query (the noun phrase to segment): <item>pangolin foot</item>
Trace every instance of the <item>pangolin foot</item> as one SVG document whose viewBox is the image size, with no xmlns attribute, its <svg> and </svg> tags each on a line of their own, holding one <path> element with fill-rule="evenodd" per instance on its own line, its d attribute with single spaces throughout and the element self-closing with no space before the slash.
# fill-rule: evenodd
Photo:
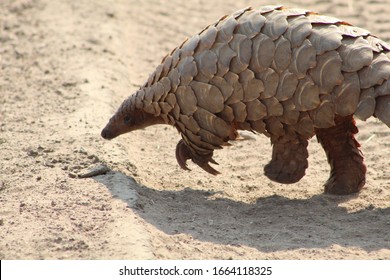
<svg viewBox="0 0 390 280">
<path fill-rule="evenodd" d="M 307 147 L 308 143 L 307 140 L 299 138 L 299 137 L 293 134 L 291 135 L 286 135 L 285 138 L 271 139 L 273 144 L 272 159 L 264 168 L 265 175 L 270 179 L 279 183 L 289 184 L 298 182 L 303 177 L 308 166 L 308 160 L 307 162 L 308 154 Z"/>
<path fill-rule="evenodd" d="M 190 159 L 196 164 L 204 170 L 209 173 L 213 175 L 216 175 L 221 173 L 219 172 L 209 165 L 209 163 L 212 163 L 218 165 L 218 163 L 212 158 L 213 154 L 212 150 L 209 154 L 203 155 L 196 154 L 195 152 L 191 151 L 189 147 L 187 146 L 183 140 L 180 140 L 177 145 L 176 148 L 176 158 L 179 165 L 182 169 L 190 171 L 190 170 L 187 166 L 186 162 L 189 158 Z"/>
<path fill-rule="evenodd" d="M 296 183 L 305 175 L 305 171 L 307 166 L 303 166 L 296 161 L 292 160 L 291 161 L 275 160 L 271 160 L 264 168 L 264 174 L 271 180 L 280 183 L 287 184 Z"/>
<path fill-rule="evenodd" d="M 366 168 L 364 164 L 360 164 L 356 161 L 350 160 L 339 164 L 340 164 L 338 169 L 333 169 L 330 177 L 325 184 L 325 193 L 337 195 L 346 195 L 356 193 L 362 189 L 365 184 L 365 176 Z"/>
<path fill-rule="evenodd" d="M 352 115 L 350 116 L 343 117 L 336 115 L 335 120 L 335 126 L 323 129 L 316 129 L 317 140 L 320 142 L 325 151 L 331 168 L 330 177 L 325 184 L 325 193 L 340 195 L 345 195 L 359 192 L 363 187 L 365 183 L 366 166 L 364 164 L 363 156 L 359 148 L 360 146 L 354 136 L 358 131 Z"/>
</svg>

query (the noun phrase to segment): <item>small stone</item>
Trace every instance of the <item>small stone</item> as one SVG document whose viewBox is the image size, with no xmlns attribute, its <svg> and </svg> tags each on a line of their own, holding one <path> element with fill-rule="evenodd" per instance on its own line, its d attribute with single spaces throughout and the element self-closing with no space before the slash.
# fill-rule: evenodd
<svg viewBox="0 0 390 280">
<path fill-rule="evenodd" d="M 64 87 L 73 87 L 77 85 L 77 82 L 75 81 L 66 81 L 68 82 L 63 82 L 62 85 Z"/>
<path fill-rule="evenodd" d="M 81 147 L 80 147 L 78 151 L 79 153 L 87 155 L 88 153 L 85 148 Z"/>
<path fill-rule="evenodd" d="M 47 167 L 54 168 L 55 166 L 55 165 L 49 162 L 46 162 L 44 165 Z"/>
<path fill-rule="evenodd" d="M 115 13 L 113 12 L 106 12 L 106 16 L 110 18 L 115 18 Z"/>
<path fill-rule="evenodd" d="M 58 237 L 53 240 L 55 243 L 61 243 L 62 242 L 62 238 L 60 237 Z"/>
<path fill-rule="evenodd" d="M 50 148 L 45 148 L 44 147 L 43 152 L 47 153 L 51 153 L 54 152 L 54 149 Z"/>
<path fill-rule="evenodd" d="M 87 178 L 94 177 L 96 176 L 105 174 L 111 170 L 106 166 L 104 165 L 99 165 L 94 167 L 93 167 L 79 173 L 78 176 L 80 178 Z"/>
<path fill-rule="evenodd" d="M 28 156 L 34 157 L 38 156 L 38 152 L 34 150 L 31 149 L 27 151 Z"/>
</svg>

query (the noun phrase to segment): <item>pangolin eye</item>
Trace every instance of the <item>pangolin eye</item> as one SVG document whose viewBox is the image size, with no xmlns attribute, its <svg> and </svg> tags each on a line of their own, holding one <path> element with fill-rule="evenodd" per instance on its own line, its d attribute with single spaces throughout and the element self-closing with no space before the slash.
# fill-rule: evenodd
<svg viewBox="0 0 390 280">
<path fill-rule="evenodd" d="M 126 115 L 124 118 L 125 125 L 126 124 L 130 124 L 131 119 L 129 115 Z"/>
</svg>

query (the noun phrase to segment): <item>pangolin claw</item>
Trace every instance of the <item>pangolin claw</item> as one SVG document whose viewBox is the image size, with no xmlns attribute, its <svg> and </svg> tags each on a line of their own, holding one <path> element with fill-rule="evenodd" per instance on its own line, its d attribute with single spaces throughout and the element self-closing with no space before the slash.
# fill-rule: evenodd
<svg viewBox="0 0 390 280">
<path fill-rule="evenodd" d="M 191 159 L 191 154 L 189 149 L 183 140 L 180 140 L 177 145 L 176 148 L 176 158 L 179 165 L 182 169 L 190 171 L 192 170 L 188 168 L 186 162 L 189 159 Z"/>
<path fill-rule="evenodd" d="M 187 167 L 186 161 L 189 159 L 192 159 L 192 161 L 204 170 L 209 173 L 213 175 L 216 175 L 221 173 L 209 165 L 209 162 L 218 165 L 218 164 L 212 157 L 212 152 L 208 155 L 204 156 L 196 154 L 193 154 L 189 148 L 182 139 L 177 143 L 176 150 L 176 158 L 179 165 L 182 169 L 190 171 L 192 170 Z"/>
<path fill-rule="evenodd" d="M 200 165 L 199 166 L 204 170 L 209 173 L 213 175 L 217 175 L 221 173 L 220 172 L 216 170 L 207 163 L 206 164 Z"/>
</svg>

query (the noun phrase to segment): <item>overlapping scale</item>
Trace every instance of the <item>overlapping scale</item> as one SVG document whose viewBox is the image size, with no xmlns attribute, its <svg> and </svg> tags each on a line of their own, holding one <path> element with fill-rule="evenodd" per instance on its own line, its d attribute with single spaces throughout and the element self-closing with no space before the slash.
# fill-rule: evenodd
<svg viewBox="0 0 390 280">
<path fill-rule="evenodd" d="M 234 90 L 233 86 L 229 83 L 223 78 L 218 76 L 214 76 L 210 81 L 209 83 L 212 85 L 216 86 L 221 92 L 223 96 L 224 102 L 231 96 Z"/>
<path fill-rule="evenodd" d="M 255 78 L 253 71 L 252 71 L 248 69 L 245 70 L 239 74 L 239 81 L 243 86 L 244 95 L 243 100 L 245 102 L 251 101 L 260 97 L 260 95 L 264 90 L 264 85 L 262 81 Z"/>
<path fill-rule="evenodd" d="M 249 11 L 245 17 L 241 17 L 238 21 L 238 25 L 235 31 L 244 35 L 251 39 L 256 36 L 264 25 L 267 19 L 263 16 L 257 11 Z"/>
<path fill-rule="evenodd" d="M 196 62 L 194 61 L 194 57 L 191 56 L 181 59 L 177 67 L 178 71 L 180 74 L 180 85 L 185 86 L 187 86 L 193 79 L 198 73 Z"/>
<path fill-rule="evenodd" d="M 340 85 L 343 81 L 344 78 L 341 72 L 341 66 L 342 62 L 340 57 L 337 51 L 330 51 L 318 56 L 317 57 L 317 61 L 316 66 L 309 71 L 310 74 L 314 82 L 319 88 L 321 93 L 331 93 L 333 89 L 336 85 Z"/>
<path fill-rule="evenodd" d="M 355 72 L 350 73 L 344 73 L 344 82 L 340 85 L 335 88 L 334 95 L 335 113 L 341 116 L 347 116 L 352 114 L 356 111 L 360 96 L 360 83 L 358 74 Z"/>
<path fill-rule="evenodd" d="M 367 119 L 373 115 L 375 111 L 376 103 L 375 97 L 375 92 L 374 88 L 368 88 L 370 89 L 365 89 L 360 93 L 360 97 L 357 109 L 355 112 L 355 116 L 361 120 L 365 121 Z"/>
<path fill-rule="evenodd" d="M 375 116 L 378 118 L 389 127 L 390 127 L 390 95 L 384 95 L 386 96 L 381 96 L 377 98 L 376 103 L 375 112 Z"/>
<path fill-rule="evenodd" d="M 268 68 L 268 69 L 259 73 L 256 73 L 256 78 L 257 78 L 262 81 L 264 86 L 264 90 L 261 94 L 261 99 L 269 98 L 275 96 L 276 92 L 278 88 L 279 80 L 279 76 L 272 68 Z"/>
<path fill-rule="evenodd" d="M 288 99 L 288 100 L 281 102 L 281 103 L 283 107 L 283 116 L 279 117 L 279 118 L 281 121 L 282 122 L 289 125 L 294 125 L 298 122 L 300 114 L 301 113 L 297 110 L 293 100 L 292 99 Z"/>
<path fill-rule="evenodd" d="M 224 107 L 224 98 L 221 92 L 217 87 L 210 84 L 194 81 L 190 82 L 190 86 L 195 96 L 197 106 L 207 110 L 212 113 L 217 113 L 222 111 Z"/>
<path fill-rule="evenodd" d="M 193 117 L 197 122 L 200 128 L 204 129 L 214 134 L 219 137 L 224 138 L 222 139 L 229 137 L 231 133 L 231 128 L 223 119 L 219 118 L 213 114 L 204 109 L 200 108 L 198 108 L 198 110 L 194 113 Z"/>
<path fill-rule="evenodd" d="M 204 82 L 207 82 L 212 79 L 217 72 L 217 66 L 218 58 L 216 54 L 210 50 L 207 50 L 195 55 L 194 59 L 196 63 L 198 71 L 197 70 L 197 74 L 198 72 L 202 74 L 204 78 Z"/>
<path fill-rule="evenodd" d="M 287 70 L 280 75 L 280 80 L 277 89 L 275 97 L 280 101 L 284 101 L 290 99 L 293 95 L 298 85 L 298 77 Z"/>
<path fill-rule="evenodd" d="M 244 96 L 244 93 L 243 88 L 239 81 L 239 76 L 236 74 L 232 72 L 228 72 L 224 77 L 224 78 L 228 84 L 229 84 L 233 87 L 233 91 L 231 95 L 225 102 L 227 104 L 233 104 L 243 100 Z"/>
<path fill-rule="evenodd" d="M 211 48 L 214 43 L 215 42 L 218 31 L 216 27 L 214 26 L 209 26 L 209 27 L 203 30 L 199 35 L 199 42 L 197 45 L 196 52 L 202 52 L 203 50 L 207 50 Z"/>
<path fill-rule="evenodd" d="M 318 128 L 328 128 L 335 125 L 334 119 L 335 113 L 335 107 L 333 102 L 327 98 L 324 98 L 316 109 L 310 111 L 310 115 L 313 121 L 313 125 Z"/>
<path fill-rule="evenodd" d="M 286 31 L 288 27 L 287 16 L 283 12 L 276 10 L 273 11 L 264 15 L 265 16 L 267 20 L 265 23 L 263 29 L 262 27 L 262 32 L 273 40 L 276 40 L 280 36 Z"/>
<path fill-rule="evenodd" d="M 317 24 L 313 26 L 312 31 L 308 39 L 316 50 L 316 55 L 320 55 L 326 52 L 334 50 L 341 46 L 342 33 L 338 27 L 334 25 L 324 24 Z"/>
<path fill-rule="evenodd" d="M 308 69 L 313 68 L 316 64 L 316 50 L 308 39 L 305 39 L 301 45 L 293 49 L 291 63 L 289 67 L 289 70 L 296 75 L 297 75 L 298 79 L 301 79 L 305 77 Z"/>
<path fill-rule="evenodd" d="M 261 102 L 257 99 L 256 99 L 249 102 L 245 103 L 246 108 L 246 120 L 251 121 L 256 121 L 262 119 L 267 116 L 267 107 Z"/>
<path fill-rule="evenodd" d="M 274 97 L 270 97 L 272 98 L 263 99 L 262 102 L 266 107 L 267 111 L 267 115 L 268 117 L 277 116 L 282 116 L 283 114 L 283 107 L 279 101 Z"/>
<path fill-rule="evenodd" d="M 275 51 L 275 44 L 271 38 L 264 34 L 260 32 L 252 41 L 252 56 L 250 59 L 250 69 L 258 73 L 264 71 L 269 68 L 273 60 L 274 55 Z"/>
<path fill-rule="evenodd" d="M 217 43 L 221 43 L 225 44 L 230 42 L 233 38 L 233 33 L 238 23 L 234 17 L 232 16 L 227 16 L 223 21 L 219 22 L 217 26 L 218 30 L 216 41 Z"/>
<path fill-rule="evenodd" d="M 187 115 L 192 115 L 197 109 L 197 99 L 195 94 L 193 90 L 190 86 L 179 86 L 176 92 L 177 103 L 178 103 L 180 110 L 181 113 Z"/>
<path fill-rule="evenodd" d="M 213 48 L 212 50 L 216 55 L 218 59 L 217 64 L 217 71 L 216 75 L 221 76 L 225 75 L 230 69 L 230 65 L 231 61 L 237 54 L 230 48 L 229 44 L 225 43 L 216 43 Z"/>
<path fill-rule="evenodd" d="M 251 49 L 252 45 L 252 41 L 249 39 L 244 35 L 237 33 L 233 35 L 233 38 L 229 43 L 230 48 L 237 54 L 233 57 L 230 63 L 230 71 L 231 71 L 238 74 L 239 73 L 246 69 L 249 65 L 250 60 L 252 55 L 252 51 Z"/>
<path fill-rule="evenodd" d="M 289 19 L 288 17 L 288 23 L 289 21 L 288 27 L 286 31 L 283 35 L 291 44 L 291 48 L 295 48 L 301 45 L 306 38 L 310 35 L 312 31 L 312 27 L 310 22 L 308 18 L 302 15 Z"/>
<path fill-rule="evenodd" d="M 179 118 L 180 122 L 184 124 L 184 126 L 192 132 L 192 133 L 197 134 L 200 130 L 200 128 L 198 124 L 192 116 L 189 116 L 181 114 Z"/>
<path fill-rule="evenodd" d="M 382 84 L 384 80 L 388 80 L 390 77 L 390 61 L 388 57 L 384 53 L 380 53 L 375 55 L 373 60 L 370 65 L 365 67 L 358 72 L 361 86 L 364 89 L 372 87 L 376 85 Z"/>
<path fill-rule="evenodd" d="M 234 116 L 234 120 L 238 123 L 245 122 L 245 121 L 247 118 L 247 114 L 246 105 L 242 102 L 237 102 L 228 106 L 230 106 L 232 108 Z"/>
<path fill-rule="evenodd" d="M 299 82 L 296 90 L 294 94 L 294 102 L 297 109 L 297 110 L 302 111 L 308 111 L 316 108 L 320 103 L 319 95 L 320 93 L 318 86 L 314 84 L 314 82 L 307 76 L 303 79 L 299 80 Z"/>
<path fill-rule="evenodd" d="M 369 46 L 368 41 L 361 37 L 353 38 L 347 38 L 342 39 L 342 45 L 338 51 L 341 58 L 343 62 L 341 70 L 348 72 L 354 72 L 359 70 L 368 65 L 372 62 L 373 58 L 373 52 L 371 47 Z"/>
<path fill-rule="evenodd" d="M 292 51 L 291 50 L 291 45 L 290 41 L 281 36 L 275 42 L 275 50 L 274 59 L 272 65 L 273 69 L 280 73 L 287 69 L 289 65 L 291 62 Z"/>
</svg>

